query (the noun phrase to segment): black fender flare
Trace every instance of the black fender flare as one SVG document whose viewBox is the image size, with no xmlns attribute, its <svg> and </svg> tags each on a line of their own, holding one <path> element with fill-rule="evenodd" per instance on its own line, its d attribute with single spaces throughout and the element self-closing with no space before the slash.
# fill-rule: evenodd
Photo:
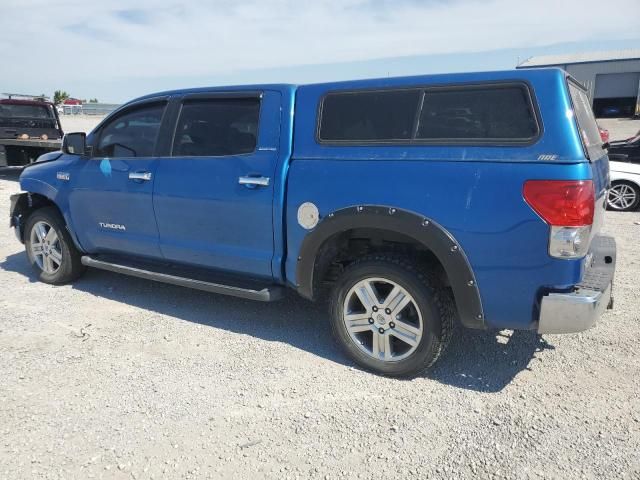
<svg viewBox="0 0 640 480">
<path fill-rule="evenodd" d="M 79 251 L 83 251 L 74 234 L 69 227 L 67 220 L 64 216 L 59 206 L 49 197 L 41 193 L 28 191 L 10 195 L 10 227 L 15 228 L 16 237 L 24 244 L 24 230 L 27 217 L 35 210 L 48 206 L 53 206 L 58 209 L 65 222 L 66 227 L 76 247 Z"/>
<path fill-rule="evenodd" d="M 27 215 L 32 209 L 34 205 L 32 196 L 27 192 L 19 192 L 21 193 L 14 194 L 10 196 L 10 227 L 16 228 L 16 235 L 20 241 L 24 243 L 24 220 Z"/>
<path fill-rule="evenodd" d="M 467 257 L 460 245 L 446 229 L 431 219 L 414 212 L 394 207 L 375 205 L 363 205 L 344 208 L 325 216 L 305 238 L 301 246 L 296 268 L 297 290 L 305 298 L 314 299 L 314 281 L 317 256 L 326 241 L 337 234 L 358 228 L 373 228 L 401 233 L 422 244 L 435 255 L 445 269 L 450 282 L 461 323 L 466 327 L 482 329 L 486 328 L 481 299 L 475 276 Z"/>
</svg>

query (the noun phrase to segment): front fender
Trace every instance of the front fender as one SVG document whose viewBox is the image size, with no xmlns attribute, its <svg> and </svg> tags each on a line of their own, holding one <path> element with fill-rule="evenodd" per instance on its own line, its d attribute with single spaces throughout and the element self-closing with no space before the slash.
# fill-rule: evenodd
<svg viewBox="0 0 640 480">
<path fill-rule="evenodd" d="M 20 181 L 21 188 L 26 191 L 17 194 L 11 195 L 10 218 L 10 227 L 15 228 L 16 237 L 24 244 L 24 232 L 25 220 L 33 210 L 44 206 L 49 203 L 55 204 L 54 200 L 57 196 L 58 190 L 49 184 L 35 178 L 29 177 L 25 177 L 23 172 Z"/>
<path fill-rule="evenodd" d="M 53 202 L 57 198 L 58 190 L 54 187 L 48 183 L 33 177 L 28 177 L 24 178 L 24 172 L 22 177 L 21 175 L 20 184 L 22 189 L 27 192 L 34 194 L 38 194 L 43 196 L 47 198 Z"/>
<path fill-rule="evenodd" d="M 459 316 L 463 325 L 470 328 L 486 328 L 480 294 L 474 273 L 466 256 L 460 245 L 447 230 L 432 220 L 416 213 L 389 206 L 365 205 L 344 208 L 325 216 L 312 232 L 305 237 L 300 250 L 296 269 L 297 289 L 302 296 L 312 299 L 314 295 L 314 280 L 317 255 L 325 242 L 336 234 L 358 228 L 375 228 L 401 233 L 422 244 L 435 255 L 446 271 L 452 288 Z"/>
</svg>

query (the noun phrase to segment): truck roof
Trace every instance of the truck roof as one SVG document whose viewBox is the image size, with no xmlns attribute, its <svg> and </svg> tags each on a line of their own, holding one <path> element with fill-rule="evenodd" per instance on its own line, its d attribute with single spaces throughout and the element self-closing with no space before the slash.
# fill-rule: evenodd
<svg viewBox="0 0 640 480">
<path fill-rule="evenodd" d="M 151 98 L 167 96 L 193 94 L 215 92 L 227 92 L 231 91 L 236 92 L 247 92 L 263 90 L 294 91 L 298 86 L 291 84 L 252 84 L 250 85 L 235 85 L 208 87 L 202 87 L 178 89 L 163 91 L 145 95 L 132 100 L 129 103 L 135 102 Z"/>
<path fill-rule="evenodd" d="M 398 85 L 425 85 L 443 83 L 443 84 L 512 79 L 519 80 L 537 77 L 551 77 L 560 74 L 567 75 L 562 70 L 556 67 L 551 68 L 519 69 L 479 72 L 451 73 L 389 77 L 346 80 L 331 82 L 323 82 L 304 84 L 288 84 L 284 83 L 217 86 L 168 90 L 145 95 L 131 101 L 133 102 L 155 97 L 213 92 L 220 91 L 220 92 L 233 91 L 238 92 L 263 90 L 294 91 L 299 88 L 310 87 L 352 88 L 383 87 Z"/>
<path fill-rule="evenodd" d="M 41 105 L 53 106 L 53 103 L 44 101 L 32 100 L 10 99 L 0 99 L 0 104 L 26 105 L 43 106 Z"/>
<path fill-rule="evenodd" d="M 446 84 L 483 82 L 489 81 L 524 80 L 536 78 L 548 78 L 567 75 L 561 68 L 540 68 L 527 70 L 519 69 L 480 72 L 446 73 L 376 78 L 314 83 L 302 86 L 312 88 L 321 87 L 327 89 L 341 89 L 374 87 L 411 86 Z"/>
</svg>

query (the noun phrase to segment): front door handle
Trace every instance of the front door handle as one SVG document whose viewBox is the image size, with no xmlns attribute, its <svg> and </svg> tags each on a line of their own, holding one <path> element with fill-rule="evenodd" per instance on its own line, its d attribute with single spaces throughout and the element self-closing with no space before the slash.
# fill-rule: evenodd
<svg viewBox="0 0 640 480">
<path fill-rule="evenodd" d="M 151 172 L 130 172 L 128 176 L 129 180 L 144 181 L 149 181 L 153 178 Z"/>
<path fill-rule="evenodd" d="M 244 185 L 250 188 L 258 186 L 268 186 L 270 182 L 270 177 L 259 177 L 245 176 L 241 176 L 238 180 L 238 184 Z"/>
</svg>

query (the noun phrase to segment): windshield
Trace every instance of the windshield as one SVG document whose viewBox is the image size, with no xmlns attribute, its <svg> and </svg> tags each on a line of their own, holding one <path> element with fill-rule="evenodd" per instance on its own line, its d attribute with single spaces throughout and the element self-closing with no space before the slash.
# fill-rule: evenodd
<svg viewBox="0 0 640 480">
<path fill-rule="evenodd" d="M 28 118 L 49 119 L 53 117 L 50 107 L 45 105 L 12 104 L 0 104 L 0 117 L 9 118 Z"/>
<path fill-rule="evenodd" d="M 591 105 L 587 95 L 585 91 L 573 82 L 569 80 L 569 90 L 573 105 L 576 122 L 585 149 L 587 153 L 588 158 L 595 160 L 603 156 L 602 141 Z"/>
</svg>

